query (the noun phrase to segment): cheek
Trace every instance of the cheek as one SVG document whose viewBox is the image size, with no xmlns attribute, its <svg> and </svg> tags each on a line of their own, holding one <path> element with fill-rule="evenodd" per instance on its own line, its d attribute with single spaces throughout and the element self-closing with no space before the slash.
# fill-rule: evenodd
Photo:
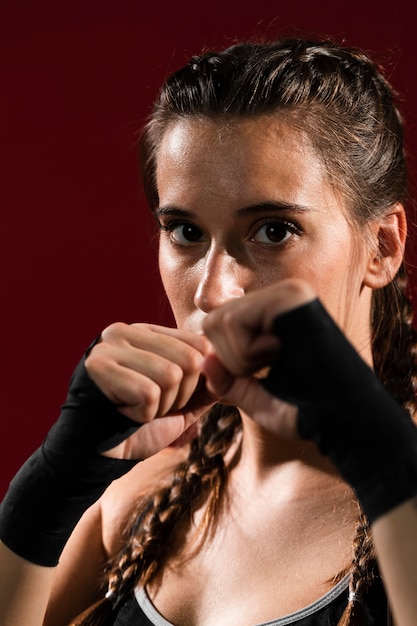
<svg viewBox="0 0 417 626">
<path fill-rule="evenodd" d="M 159 270 L 163 286 L 177 322 L 178 323 L 186 311 L 190 309 L 193 305 L 195 289 L 195 282 L 193 278 L 193 272 L 185 270 L 182 264 L 177 261 L 174 256 L 169 254 L 164 250 L 164 246 L 160 244 L 159 253 Z"/>
<path fill-rule="evenodd" d="M 351 243 L 345 241 L 344 243 L 331 248 L 321 255 L 312 258 L 305 275 L 306 280 L 311 284 L 329 312 L 343 328 L 346 324 L 346 321 L 354 314 L 361 297 L 365 267 L 365 259 L 362 251 Z"/>
</svg>

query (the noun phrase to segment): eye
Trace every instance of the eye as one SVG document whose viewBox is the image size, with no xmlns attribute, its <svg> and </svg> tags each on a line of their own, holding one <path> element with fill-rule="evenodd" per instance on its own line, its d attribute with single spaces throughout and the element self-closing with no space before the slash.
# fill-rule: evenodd
<svg viewBox="0 0 417 626">
<path fill-rule="evenodd" d="M 202 231 L 197 227 L 190 223 L 171 222 L 166 224 L 159 223 L 160 229 L 168 233 L 171 241 L 176 244 L 198 243 L 202 238 Z"/>
<path fill-rule="evenodd" d="M 256 230 L 255 234 L 251 237 L 251 241 L 264 244 L 278 244 L 286 241 L 299 230 L 296 225 L 289 222 L 275 220 L 265 223 Z"/>
</svg>

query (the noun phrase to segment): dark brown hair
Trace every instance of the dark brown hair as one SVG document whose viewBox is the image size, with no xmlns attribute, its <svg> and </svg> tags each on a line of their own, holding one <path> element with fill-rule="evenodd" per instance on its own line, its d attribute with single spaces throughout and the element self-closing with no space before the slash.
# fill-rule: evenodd
<svg viewBox="0 0 417 626">
<path fill-rule="evenodd" d="M 165 130 L 180 119 L 194 117 L 223 121 L 240 117 L 276 115 L 302 129 L 323 161 L 329 180 L 342 196 L 358 233 L 371 220 L 384 214 L 395 204 L 406 200 L 406 167 L 403 143 L 403 123 L 393 98 L 393 90 L 374 63 L 361 51 L 344 47 L 330 41 L 310 41 L 302 39 L 288 39 L 270 43 L 244 43 L 235 45 L 221 52 L 207 52 L 193 59 L 165 81 L 140 140 L 140 158 L 146 195 L 151 209 L 158 206 L 155 172 L 159 146 Z M 210 515 L 214 519 L 227 483 L 227 469 L 223 458 L 240 428 L 239 413 L 224 407 L 215 407 L 203 423 L 199 437 L 192 442 L 188 460 L 177 467 L 171 482 L 139 502 L 133 510 L 124 549 L 107 574 L 112 598 L 120 602 L 138 583 L 144 585 L 154 577 L 167 555 L 173 534 L 178 523 L 189 518 L 204 498 L 208 498 Z M 403 263 L 395 279 L 387 286 L 374 292 L 372 306 L 373 354 L 376 373 L 398 401 L 415 414 L 416 338 L 412 323 L 412 308 L 407 292 L 407 273 Z M 365 592 L 375 573 L 375 559 L 366 518 L 359 512 L 350 573 L 351 600 L 339 624 L 358 624 L 356 598 Z M 104 609 L 103 604 L 77 623 L 87 625 L 107 623 L 99 615 Z"/>
</svg>

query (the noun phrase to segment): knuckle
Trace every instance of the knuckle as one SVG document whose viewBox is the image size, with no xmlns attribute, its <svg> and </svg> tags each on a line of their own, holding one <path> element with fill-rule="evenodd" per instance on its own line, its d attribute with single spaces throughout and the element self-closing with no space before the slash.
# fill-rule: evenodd
<svg viewBox="0 0 417 626">
<path fill-rule="evenodd" d="M 97 344 L 92 350 L 85 360 L 85 368 L 88 373 L 94 375 L 106 370 L 109 369 L 110 360 L 107 353 L 107 350 L 104 344 Z"/>
<path fill-rule="evenodd" d="M 171 362 L 167 362 L 163 369 L 163 378 L 162 383 L 164 386 L 164 388 L 169 388 L 180 385 L 184 375 L 182 368 L 178 365 Z"/>
<path fill-rule="evenodd" d="M 187 374 L 191 374 L 195 373 L 201 369 L 203 361 L 203 355 L 199 352 L 191 347 L 186 347 L 184 353 L 184 364 L 183 366 L 184 370 Z"/>
<path fill-rule="evenodd" d="M 138 384 L 135 390 L 132 390 L 133 397 L 132 395 L 131 405 L 137 415 L 140 422 L 147 422 L 152 420 L 156 415 L 161 395 L 161 391 L 159 387 L 150 380 L 145 383 Z"/>
<path fill-rule="evenodd" d="M 102 334 L 102 338 L 105 342 L 105 340 L 117 340 L 124 336 L 129 325 L 123 322 L 114 322 L 105 329 Z"/>
<path fill-rule="evenodd" d="M 235 307 L 231 307 L 224 310 L 221 321 L 223 326 L 225 326 L 229 329 L 233 329 L 235 327 L 238 320 L 238 316 L 236 313 Z"/>
</svg>

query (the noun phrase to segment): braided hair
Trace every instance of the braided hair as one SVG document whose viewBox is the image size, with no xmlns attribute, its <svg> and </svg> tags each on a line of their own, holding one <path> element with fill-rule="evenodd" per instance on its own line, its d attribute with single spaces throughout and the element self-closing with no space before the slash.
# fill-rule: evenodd
<svg viewBox="0 0 417 626">
<path fill-rule="evenodd" d="M 170 76 L 164 84 L 140 140 L 140 159 L 146 196 L 152 210 L 159 206 L 155 172 L 159 146 L 165 130 L 178 120 L 195 116 L 216 120 L 275 115 L 305 132 L 322 160 L 329 180 L 343 197 L 352 223 L 358 232 L 364 231 L 368 222 L 386 214 L 393 205 L 407 201 L 407 181 L 402 119 L 394 100 L 394 91 L 374 62 L 362 51 L 344 47 L 331 41 L 310 41 L 302 39 L 287 39 L 269 43 L 240 43 L 220 52 L 207 52 L 191 59 L 187 65 Z M 216 405 L 205 418 L 199 435 L 191 444 L 188 461 L 178 464 L 170 482 L 141 500 L 132 511 L 124 548 L 105 575 L 109 586 L 108 597 L 119 604 L 138 584 L 145 585 L 156 576 L 168 554 L 178 524 L 187 522 L 203 500 L 208 502 L 206 517 L 203 521 L 202 537 L 214 527 L 227 483 L 228 469 L 223 458 L 234 442 L 241 427 L 238 411 Z M 371 318 L 375 372 L 394 397 L 414 415 L 416 411 L 417 341 L 407 280 L 407 270 L 403 262 L 393 282 L 373 293 Z M 360 625 L 360 600 L 376 575 L 376 561 L 367 519 L 359 509 L 352 552 L 349 602 L 338 626 Z M 111 603 L 102 602 L 73 624 L 87 625 L 111 623 Z"/>
</svg>

